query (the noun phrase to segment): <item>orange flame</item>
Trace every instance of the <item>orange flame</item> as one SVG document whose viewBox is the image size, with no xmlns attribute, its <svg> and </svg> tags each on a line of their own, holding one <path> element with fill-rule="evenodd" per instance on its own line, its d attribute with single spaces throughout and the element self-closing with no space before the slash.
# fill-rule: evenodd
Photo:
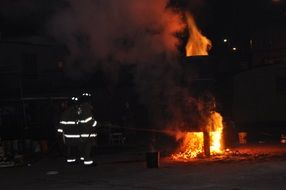
<svg viewBox="0 0 286 190">
<path fill-rule="evenodd" d="M 203 155 L 204 151 L 204 139 L 203 132 L 177 132 L 176 137 L 177 140 L 182 140 L 181 144 L 179 148 L 176 153 L 171 155 L 171 158 L 175 160 L 187 160 L 195 158 L 201 155 Z M 212 112 L 208 120 L 208 122 L 206 128 L 210 135 L 210 151 L 211 155 L 215 155 L 224 153 L 223 152 L 223 144 L 222 140 L 223 132 L 223 121 L 222 117 L 219 113 L 215 112 Z"/>
<path fill-rule="evenodd" d="M 186 159 L 194 158 L 203 153 L 203 133 L 201 132 L 185 132 L 187 133 L 177 132 L 180 133 L 180 139 L 182 138 L 183 140 L 181 145 L 177 153 L 172 155 L 171 157 L 175 160 Z"/>
<path fill-rule="evenodd" d="M 217 154 L 219 154 L 223 152 L 222 147 L 223 149 L 223 137 L 222 139 L 223 133 L 223 119 L 221 115 L 217 112 L 213 112 L 210 116 L 208 123 L 207 130 L 209 131 L 210 135 L 210 151 L 212 155 Z"/>
<path fill-rule="evenodd" d="M 211 41 L 201 33 L 196 24 L 194 18 L 191 14 L 186 14 L 187 20 L 188 29 L 189 33 L 189 38 L 186 47 L 186 55 L 189 56 L 193 56 L 208 55 L 208 51 L 211 49 L 212 45 Z"/>
</svg>

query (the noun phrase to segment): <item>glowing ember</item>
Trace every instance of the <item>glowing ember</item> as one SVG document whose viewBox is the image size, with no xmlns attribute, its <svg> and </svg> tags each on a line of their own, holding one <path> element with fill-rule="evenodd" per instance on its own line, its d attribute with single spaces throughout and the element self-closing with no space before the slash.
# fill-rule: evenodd
<svg viewBox="0 0 286 190">
<path fill-rule="evenodd" d="M 198 28 L 192 15 L 191 14 L 187 14 L 187 22 L 189 33 L 189 38 L 186 47 L 186 55 L 189 56 L 193 56 L 208 55 L 208 52 L 211 48 L 212 44 L 210 40 L 208 38 L 201 34 L 200 30 Z"/>
<path fill-rule="evenodd" d="M 176 154 L 171 155 L 172 159 L 177 160 L 186 160 L 198 157 L 198 156 L 203 155 L 204 151 L 204 136 L 203 132 L 177 132 L 176 137 L 177 140 L 181 140 L 181 144 Z M 223 123 L 222 116 L 218 113 L 216 112 L 212 112 L 208 120 L 208 125 L 207 123 L 206 129 L 209 133 L 210 137 L 210 151 L 211 155 L 215 155 L 224 153 L 223 152 L 223 144 L 222 140 L 223 132 Z"/>
<path fill-rule="evenodd" d="M 203 133 L 201 132 L 185 132 L 180 138 L 184 137 L 183 138 L 181 146 L 179 149 L 178 153 L 172 155 L 172 158 L 176 160 L 181 159 L 188 159 L 197 157 L 198 155 L 203 153 Z"/>
</svg>

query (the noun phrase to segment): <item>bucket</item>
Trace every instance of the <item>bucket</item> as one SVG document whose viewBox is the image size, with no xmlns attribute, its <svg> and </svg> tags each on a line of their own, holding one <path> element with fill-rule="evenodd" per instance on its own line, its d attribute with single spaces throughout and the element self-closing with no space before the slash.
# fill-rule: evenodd
<svg viewBox="0 0 286 190">
<path fill-rule="evenodd" d="M 240 132 L 238 133 L 239 139 L 239 144 L 247 144 L 247 133 L 245 132 Z"/>
<path fill-rule="evenodd" d="M 146 164 L 147 168 L 158 168 L 159 166 L 159 162 L 160 156 L 159 152 L 147 152 L 146 155 Z"/>
</svg>

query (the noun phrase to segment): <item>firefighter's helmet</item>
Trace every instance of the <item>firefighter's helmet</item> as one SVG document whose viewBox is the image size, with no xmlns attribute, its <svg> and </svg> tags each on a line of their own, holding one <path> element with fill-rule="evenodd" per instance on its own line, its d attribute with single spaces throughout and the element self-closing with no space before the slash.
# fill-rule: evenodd
<svg viewBox="0 0 286 190">
<path fill-rule="evenodd" d="M 92 97 L 91 93 L 87 92 L 85 92 L 81 94 L 80 102 L 83 103 L 90 102 L 91 101 L 91 97 Z"/>
<path fill-rule="evenodd" d="M 68 102 L 69 105 L 72 106 L 70 105 L 75 105 L 79 103 L 79 98 L 75 96 L 74 96 L 70 98 Z"/>
</svg>

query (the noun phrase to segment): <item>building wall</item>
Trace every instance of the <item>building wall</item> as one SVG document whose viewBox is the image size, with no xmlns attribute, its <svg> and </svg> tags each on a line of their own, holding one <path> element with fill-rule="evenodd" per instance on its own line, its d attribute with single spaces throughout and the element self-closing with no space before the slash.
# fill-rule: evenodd
<svg viewBox="0 0 286 190">
<path fill-rule="evenodd" d="M 56 116 L 60 116 L 58 110 L 62 100 L 53 100 L 48 98 L 58 95 L 58 90 L 65 85 L 65 75 L 59 67 L 59 61 L 63 60 L 63 56 L 61 47 L 52 44 L 21 41 L 0 41 L 0 84 L 1 88 L 0 99 L 0 137 L 9 139 L 26 138 L 49 138 L 54 134 L 55 123 L 57 120 Z M 42 97 L 48 97 L 44 99 L 43 100 Z"/>
<path fill-rule="evenodd" d="M 286 31 L 285 22 L 285 18 L 283 23 L 283 21 L 269 25 L 264 25 L 256 29 L 255 37 L 252 42 L 253 48 L 253 55 L 252 64 L 254 67 L 256 66 L 274 64 L 285 63 L 286 61 L 286 40 L 285 35 Z"/>
<path fill-rule="evenodd" d="M 275 64 L 271 65 L 260 67 L 237 74 L 234 78 L 233 108 L 234 118 L 236 122 L 243 123 L 257 123 L 286 122 L 286 64 Z"/>
<path fill-rule="evenodd" d="M 272 15 L 265 20 L 257 23 L 252 32 L 250 43 L 250 53 L 251 57 L 248 69 L 238 73 L 234 76 L 233 91 L 233 100 L 232 107 L 234 120 L 236 121 L 238 128 L 250 131 L 253 130 L 267 131 L 271 133 L 275 131 L 277 135 L 282 131 L 286 131 L 286 42 L 285 33 L 286 33 L 285 20 L 286 16 L 282 15 L 278 16 Z"/>
<path fill-rule="evenodd" d="M 0 75 L 3 92 L 0 96 L 5 97 L 9 96 L 13 96 L 17 97 L 21 90 L 29 96 L 32 94 L 29 92 L 38 89 L 39 91 L 48 88 L 55 88 L 60 85 L 64 78 L 64 73 L 60 69 L 59 64 L 62 59 L 61 51 L 59 47 L 54 45 L 40 44 L 22 42 L 4 41 L 0 41 Z"/>
</svg>

